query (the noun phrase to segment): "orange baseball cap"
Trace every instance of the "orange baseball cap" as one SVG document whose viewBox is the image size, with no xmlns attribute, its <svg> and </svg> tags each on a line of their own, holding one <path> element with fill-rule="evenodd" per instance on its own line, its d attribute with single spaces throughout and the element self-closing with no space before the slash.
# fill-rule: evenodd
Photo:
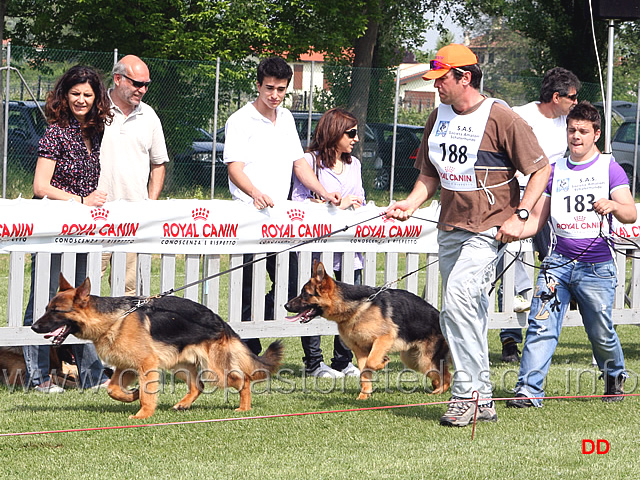
<svg viewBox="0 0 640 480">
<path fill-rule="evenodd" d="M 422 78 L 426 80 L 433 80 L 444 76 L 452 68 L 473 65 L 478 63 L 476 55 L 467 47 L 461 44 L 451 44 L 439 49 L 434 59 L 430 63 L 430 69 Z"/>
</svg>

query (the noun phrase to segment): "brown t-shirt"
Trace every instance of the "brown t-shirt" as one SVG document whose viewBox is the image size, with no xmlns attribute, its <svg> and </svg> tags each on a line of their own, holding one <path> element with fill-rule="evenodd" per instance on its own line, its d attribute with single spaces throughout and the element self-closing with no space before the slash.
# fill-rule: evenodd
<svg viewBox="0 0 640 480">
<path fill-rule="evenodd" d="M 475 170 L 478 187 L 481 181 L 488 186 L 501 184 L 514 177 L 516 169 L 528 175 L 544 167 L 549 163 L 530 126 L 519 116 L 506 106 L 496 102 L 492 106 L 479 149 Z M 442 188 L 440 197 L 441 209 L 439 229 L 451 230 L 453 226 L 475 232 L 481 232 L 493 227 L 499 227 L 514 213 L 520 202 L 520 191 L 518 183 L 515 179 L 499 187 L 489 189 L 496 201 L 491 205 L 484 190 L 466 191 L 454 191 Z M 436 122 L 437 108 L 429 115 L 415 164 L 415 168 L 419 169 L 423 175 L 440 179 L 438 173 L 428 156 L 428 138 Z M 478 109 L 482 102 L 462 114 L 469 114 Z"/>
</svg>

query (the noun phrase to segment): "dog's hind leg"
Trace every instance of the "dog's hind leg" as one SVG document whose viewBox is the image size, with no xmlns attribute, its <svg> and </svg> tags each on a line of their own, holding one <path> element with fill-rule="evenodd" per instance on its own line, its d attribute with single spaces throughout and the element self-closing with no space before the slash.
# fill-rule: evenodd
<svg viewBox="0 0 640 480">
<path fill-rule="evenodd" d="M 247 375 L 239 371 L 235 370 L 228 373 L 226 377 L 225 387 L 228 386 L 232 387 L 238 390 L 240 397 L 240 404 L 236 411 L 246 411 L 251 410 L 251 380 Z"/>
<path fill-rule="evenodd" d="M 139 392 L 138 389 L 129 390 L 127 387 L 133 382 L 137 375 L 135 371 L 128 369 L 124 370 L 117 368 L 112 375 L 110 383 L 107 389 L 108 395 L 112 398 L 119 401 L 129 403 L 138 400 L 139 396 Z"/>
<path fill-rule="evenodd" d="M 184 379 L 185 379 L 188 389 L 187 393 L 177 404 L 173 406 L 173 409 L 178 411 L 182 410 L 186 410 L 190 408 L 192 404 L 198 397 L 200 395 L 204 388 L 203 382 L 199 379 L 198 371 L 195 365 L 191 364 L 192 365 L 183 365 L 180 370 L 175 371 L 176 375 Z"/>
</svg>

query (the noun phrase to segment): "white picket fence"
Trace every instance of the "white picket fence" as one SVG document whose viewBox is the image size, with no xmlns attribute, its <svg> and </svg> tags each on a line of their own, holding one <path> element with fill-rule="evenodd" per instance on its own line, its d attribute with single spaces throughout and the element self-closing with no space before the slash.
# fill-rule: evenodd
<svg viewBox="0 0 640 480">
<path fill-rule="evenodd" d="M 286 320 L 287 282 L 289 255 L 278 255 L 275 286 L 275 319 L 266 319 L 260 314 L 254 314 L 252 321 L 241 322 L 242 300 L 242 268 L 183 290 L 178 294 L 202 303 L 218 313 L 226 309 L 226 318 L 238 334 L 245 338 L 278 337 L 337 334 L 335 323 L 318 318 L 306 324 L 292 323 Z M 396 253 L 383 254 L 366 253 L 362 282 L 376 287 L 391 282 L 425 265 L 427 266 L 393 287 L 405 289 L 423 297 L 435 306 L 439 306 L 440 293 L 437 254 Z M 223 270 L 222 266 L 234 267 L 243 264 L 242 254 L 224 255 L 160 255 L 159 286 L 152 291 L 152 255 L 139 252 L 137 264 L 137 293 L 144 296 L 165 292 L 210 276 Z M 25 262 L 30 254 L 14 252 L 8 254 L 7 327 L 0 327 L 0 346 L 48 343 L 43 337 L 22 326 L 24 305 L 30 279 L 25 274 Z M 615 324 L 629 324 L 640 323 L 640 260 L 634 257 L 631 261 L 631 281 L 627 283 L 625 273 L 626 257 L 618 253 L 618 286 L 615 298 L 613 319 Z M 50 254 L 40 253 L 36 256 L 34 317 L 38 318 L 43 313 L 48 301 Z M 513 313 L 513 296 L 508 294 L 504 296 L 504 312 L 496 311 L 491 313 L 490 328 L 526 326 L 527 313 Z M 252 312 L 264 312 L 264 294 L 267 289 L 266 266 L 264 261 L 254 263 Z M 114 253 L 112 258 L 111 279 L 111 296 L 124 295 L 125 253 Z M 87 273 L 92 283 L 92 294 L 100 295 L 101 283 L 108 280 L 101 278 L 101 252 L 89 253 Z M 311 252 L 299 252 L 299 289 L 309 279 L 311 268 Z M 62 271 L 66 278 L 72 279 L 75 268 L 75 253 L 64 253 L 62 257 Z M 347 253 L 343 262 L 343 282 L 353 282 L 353 254 Z M 512 268 L 507 270 L 503 278 L 505 292 L 513 292 L 514 277 Z M 565 322 L 566 326 L 582 325 L 578 311 L 569 311 Z M 323 264 L 330 270 L 332 263 L 332 252 L 322 253 Z M 532 264 L 532 253 L 526 253 L 525 260 Z M 627 252 L 639 258 L 640 250 Z M 496 305 L 494 290 L 490 305 Z M 78 340 L 70 337 L 67 342 Z"/>
</svg>

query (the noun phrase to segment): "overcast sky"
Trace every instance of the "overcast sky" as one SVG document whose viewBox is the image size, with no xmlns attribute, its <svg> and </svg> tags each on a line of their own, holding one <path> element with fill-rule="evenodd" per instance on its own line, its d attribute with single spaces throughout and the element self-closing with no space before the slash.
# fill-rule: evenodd
<svg viewBox="0 0 640 480">
<path fill-rule="evenodd" d="M 426 40 L 421 49 L 423 51 L 427 50 L 431 50 L 435 49 L 439 36 L 438 30 L 434 28 L 427 31 L 426 36 Z M 448 18 L 447 18 L 444 23 L 446 27 L 454 34 L 454 43 L 462 43 L 464 34 L 463 30 L 459 25 L 455 24 Z M 429 15 L 428 19 L 430 20 L 434 17 Z"/>
</svg>

